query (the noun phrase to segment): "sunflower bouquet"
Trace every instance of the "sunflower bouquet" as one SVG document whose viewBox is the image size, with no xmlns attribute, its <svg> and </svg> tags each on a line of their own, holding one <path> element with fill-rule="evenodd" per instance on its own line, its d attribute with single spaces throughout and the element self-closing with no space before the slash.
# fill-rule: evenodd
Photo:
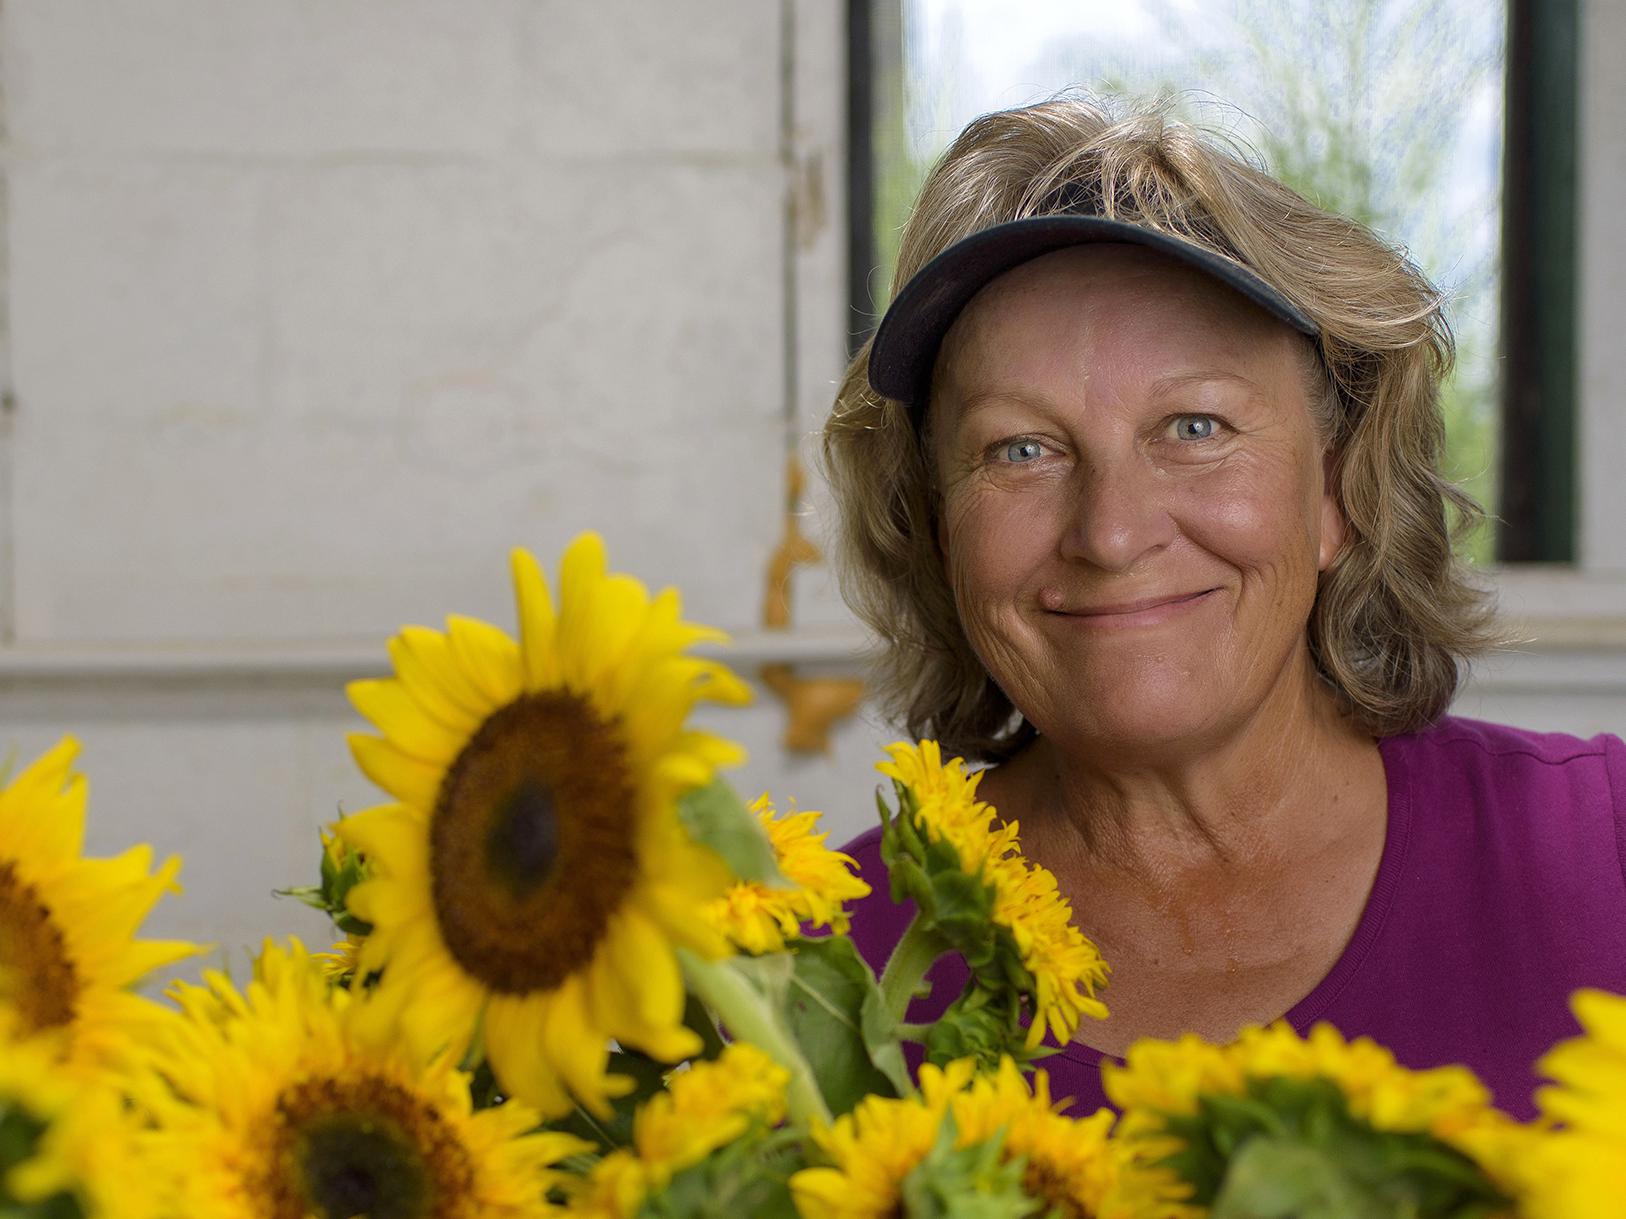
<svg viewBox="0 0 1626 1219">
<path fill-rule="evenodd" d="M 1023 857 L 1018 831 L 977 796 L 978 776 L 929 741 L 894 745 L 878 768 L 891 785 L 879 804 L 891 897 L 914 905 L 911 924 L 877 975 L 848 936 L 845 904 L 870 892 L 848 857 L 826 847 L 816 812 L 740 800 L 721 776 L 742 750 L 689 722 L 698 705 L 744 703 L 749 689 L 720 662 L 690 653 L 721 634 L 684 621 L 678 597 L 609 570 L 602 542 L 588 533 L 566 550 L 555 594 L 530 554 L 513 553 L 519 636 L 467 617 L 403 630 L 388 643 L 393 675 L 351 685 L 351 700 L 375 730 L 352 737 L 353 756 L 388 799 L 324 831 L 317 884 L 288 892 L 328 912 L 341 938 L 328 953 L 267 941 L 242 979 L 211 970 L 151 1001 L 135 988 L 197 946 L 136 938 L 140 923 L 179 871 L 141 846 L 109 860 L 82 857 L 86 788 L 67 740 L 0 789 L 0 1215 L 52 1219 L 328 1219 L 572 1215 L 611 1219 L 760 1216 L 776 1219 L 1417 1217 L 1615 1216 L 1626 1199 L 1626 998 L 1578 996 L 1585 1037 L 1551 1052 L 1541 1121 L 1523 1126 L 1493 1110 L 1483 1087 L 1461 1068 L 1409 1073 L 1380 1047 L 1330 1030 L 1248 1029 L 1233 1045 L 1143 1041 L 1105 1075 L 1114 1110 L 1075 1116 L 1051 1093 L 1042 1055 L 1104 1013 L 1107 967 L 1047 871 Z M 906 1020 L 931 966 L 952 953 L 968 966 L 963 990 L 929 1026 Z"/>
</svg>

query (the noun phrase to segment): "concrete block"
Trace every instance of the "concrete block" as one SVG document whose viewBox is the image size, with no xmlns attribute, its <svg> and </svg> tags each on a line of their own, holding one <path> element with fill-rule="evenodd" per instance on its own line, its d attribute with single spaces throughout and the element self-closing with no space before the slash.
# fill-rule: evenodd
<svg viewBox="0 0 1626 1219">
<path fill-rule="evenodd" d="M 241 421 L 261 408 L 260 286 L 257 177 L 220 166 L 159 167 L 139 164 L 67 166 L 22 163 L 9 171 L 10 311 L 15 384 L 22 421 L 38 414 L 55 423 L 78 418 L 100 427 L 132 428 L 131 441 L 151 426 L 184 426 L 200 418 Z"/>
<path fill-rule="evenodd" d="M 780 141 L 780 5 L 759 0 L 602 0 L 593 4 L 550 3 L 531 8 L 525 26 L 527 139 L 539 152 L 593 157 L 639 153 L 773 157 Z"/>
<path fill-rule="evenodd" d="M 97 0 L 15 0 L 4 7 L 3 39 L 9 138 L 19 151 L 100 151 L 208 154 L 232 157 L 342 154 L 346 152 L 487 155 L 509 146 L 518 112 L 517 16 L 525 0 L 497 0 L 472 6 L 433 0 L 355 0 L 339 5 L 314 0 L 282 0 L 268 4 L 181 0 L 120 4 Z"/>
<path fill-rule="evenodd" d="M 470 613 L 514 626 L 505 555 L 513 544 L 531 545 L 551 568 L 569 536 L 591 526 L 608 536 L 613 563 L 654 585 L 677 583 L 694 617 L 734 629 L 754 624 L 776 520 L 761 508 L 779 493 L 778 462 L 753 457 L 772 450 L 777 433 L 761 424 L 733 426 L 703 452 L 671 448 L 669 434 L 654 430 L 628 438 L 625 455 L 595 456 L 578 444 L 599 426 L 588 419 L 558 428 L 552 459 L 476 474 L 413 468 L 386 436 L 313 439 L 297 429 L 195 434 L 184 442 L 130 446 L 104 433 L 76 433 L 49 445 L 20 437 L 16 555 L 18 639 L 27 644 L 342 638 L 383 641 L 402 622 L 438 622 L 450 611 Z M 664 460 L 648 455 L 663 442 L 669 446 Z"/>
<path fill-rule="evenodd" d="M 486 178 L 455 167 L 287 171 L 257 228 L 250 207 L 213 242 L 241 281 L 261 277 L 261 294 L 220 292 L 192 323 L 182 275 L 157 309 L 135 285 L 169 275 L 157 254 L 150 269 L 118 269 L 147 238 L 110 216 L 83 227 L 102 243 L 20 330 L 16 472 L 16 601 L 19 639 L 30 642 L 373 636 L 454 610 L 508 614 L 503 561 L 509 545 L 529 543 L 550 559 L 579 528 L 596 527 L 612 538 L 616 563 L 652 582 L 684 586 L 695 615 L 738 629 L 757 622 L 764 566 L 777 536 L 784 445 L 777 170 L 664 168 L 645 174 L 665 202 L 657 218 L 639 200 L 615 195 L 616 167 Z M 77 247 L 65 236 L 22 281 L 50 285 L 53 265 L 73 266 Z M 81 295 L 93 301 L 89 333 L 70 313 Z M 206 324 L 241 315 L 225 337 L 210 336 Z M 469 605 L 469 588 L 492 588 L 490 601 Z"/>
</svg>

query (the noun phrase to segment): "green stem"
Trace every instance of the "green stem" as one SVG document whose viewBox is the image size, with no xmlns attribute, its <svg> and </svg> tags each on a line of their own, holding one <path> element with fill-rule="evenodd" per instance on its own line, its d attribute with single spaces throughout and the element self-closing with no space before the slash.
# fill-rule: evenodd
<svg viewBox="0 0 1626 1219">
<path fill-rule="evenodd" d="M 935 961 L 949 949 L 945 939 L 927 926 L 924 916 L 918 910 L 908 927 L 892 951 L 879 981 L 886 1009 L 899 1024 L 903 1023 L 911 1000 L 921 991 L 926 974 Z"/>
<path fill-rule="evenodd" d="M 706 1004 L 735 1038 L 754 1044 L 791 1073 L 786 1097 L 791 1116 L 806 1124 L 831 1124 L 833 1117 L 814 1079 L 811 1068 L 795 1041 L 787 1034 L 764 997 L 726 963 L 707 961 L 680 947 L 678 954 L 688 988 Z"/>
</svg>

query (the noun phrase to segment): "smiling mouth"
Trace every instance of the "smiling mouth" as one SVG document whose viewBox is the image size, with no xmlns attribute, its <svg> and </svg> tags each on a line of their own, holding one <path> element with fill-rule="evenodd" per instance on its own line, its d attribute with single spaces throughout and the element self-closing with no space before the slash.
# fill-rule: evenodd
<svg viewBox="0 0 1626 1219">
<path fill-rule="evenodd" d="M 1200 601 L 1218 589 L 1209 588 L 1186 594 L 1154 596 L 1131 601 L 1050 611 L 1061 617 L 1104 623 L 1159 619 Z"/>
</svg>

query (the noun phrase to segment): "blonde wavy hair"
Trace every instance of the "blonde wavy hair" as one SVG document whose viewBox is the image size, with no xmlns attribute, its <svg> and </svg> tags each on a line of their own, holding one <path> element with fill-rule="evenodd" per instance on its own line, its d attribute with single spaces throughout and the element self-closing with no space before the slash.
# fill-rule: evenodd
<svg viewBox="0 0 1626 1219">
<path fill-rule="evenodd" d="M 1232 148 L 1171 117 L 1167 103 L 1116 115 L 1095 102 L 1068 97 L 980 117 L 963 131 L 928 174 L 902 236 L 892 295 L 941 250 L 992 224 L 1076 207 L 1081 196 L 1098 212 L 1173 234 L 1244 264 L 1284 294 L 1320 327 L 1320 395 L 1311 395 L 1314 420 L 1330 455 L 1333 485 L 1347 522 L 1345 545 L 1320 580 L 1306 632 L 1317 669 L 1364 731 L 1380 737 L 1418 729 L 1444 712 L 1456 691 L 1465 660 L 1495 642 L 1490 604 L 1457 558 L 1453 542 L 1482 517 L 1480 507 L 1439 473 L 1444 433 L 1438 390 L 1455 357 L 1440 294 L 1408 259 L 1361 224 L 1316 207 Z M 823 434 L 824 464 L 840 510 L 839 558 L 845 596 L 882 642 L 875 675 L 881 708 L 915 737 L 936 737 L 946 749 L 978 761 L 1003 761 L 1035 734 L 991 677 L 965 638 L 937 542 L 938 493 L 926 435 L 930 422 L 869 388 L 867 343 L 847 369 Z"/>
</svg>

